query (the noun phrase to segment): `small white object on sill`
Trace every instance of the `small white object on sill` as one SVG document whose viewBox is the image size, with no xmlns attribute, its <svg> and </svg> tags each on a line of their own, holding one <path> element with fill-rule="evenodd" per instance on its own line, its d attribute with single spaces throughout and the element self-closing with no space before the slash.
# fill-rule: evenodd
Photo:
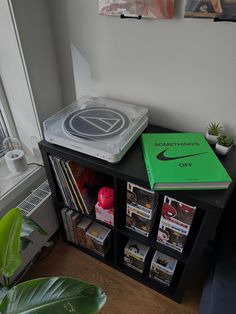
<svg viewBox="0 0 236 314">
<path fill-rule="evenodd" d="M 19 140 L 15 138 L 10 137 L 6 137 L 3 142 L 3 147 L 8 150 L 4 157 L 9 171 L 13 173 L 20 173 L 26 170 L 27 166 L 27 164 L 24 151 L 21 148 L 21 144 Z"/>
<path fill-rule="evenodd" d="M 3 210 L 9 209 L 12 204 L 13 200 L 19 198 L 23 193 L 30 192 L 35 182 L 40 182 L 46 178 L 44 168 L 36 165 L 35 162 L 37 162 L 34 157 L 29 151 L 25 151 L 25 156 L 27 163 L 33 163 L 30 165 L 28 165 L 25 171 L 16 173 L 11 172 L 8 168 L 4 157 L 0 158 L 0 202 L 1 206 L 0 211 L 0 218 Z"/>
<path fill-rule="evenodd" d="M 40 177 L 44 176 L 44 171 L 42 167 L 37 166 L 38 161 L 26 147 L 24 150 L 21 147 L 21 143 L 15 138 L 6 138 L 3 142 L 3 146 L 7 151 L 4 157 L 0 158 L 0 198 L 1 206 L 0 213 L 3 208 L 7 208 L 10 203 L 13 199 L 17 197 L 24 191 L 28 189 L 32 182 L 39 179 Z M 31 182 L 30 184 L 26 182 Z"/>
<path fill-rule="evenodd" d="M 24 151 L 20 149 L 15 149 L 10 151 L 5 154 L 5 160 L 8 168 L 10 172 L 17 173 L 19 173 L 25 171 L 27 167 L 27 164 Z"/>
</svg>

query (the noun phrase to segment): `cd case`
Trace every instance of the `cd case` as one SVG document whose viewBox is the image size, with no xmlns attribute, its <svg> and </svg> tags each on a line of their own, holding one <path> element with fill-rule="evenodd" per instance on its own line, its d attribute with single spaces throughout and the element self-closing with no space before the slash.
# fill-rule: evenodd
<svg viewBox="0 0 236 314">
<path fill-rule="evenodd" d="M 132 144 L 148 125 L 148 109 L 143 106 L 138 106 L 111 99 L 100 97 L 94 97 L 86 96 L 66 107 L 43 122 L 45 139 L 50 142 L 59 145 L 103 159 L 111 162 L 115 162 L 119 161 Z"/>
</svg>

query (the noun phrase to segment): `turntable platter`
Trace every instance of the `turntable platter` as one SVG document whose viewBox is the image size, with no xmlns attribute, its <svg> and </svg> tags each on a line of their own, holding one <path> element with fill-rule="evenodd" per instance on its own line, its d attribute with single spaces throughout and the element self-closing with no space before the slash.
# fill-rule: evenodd
<svg viewBox="0 0 236 314">
<path fill-rule="evenodd" d="M 121 134 L 124 130 L 128 129 L 130 123 L 129 119 L 126 114 L 118 110 L 109 108 L 105 108 L 93 107 L 94 108 L 89 108 L 78 110 L 72 113 L 65 119 L 64 124 L 64 128 L 67 133 L 73 136 L 78 137 L 90 139 L 105 139 Z"/>
</svg>

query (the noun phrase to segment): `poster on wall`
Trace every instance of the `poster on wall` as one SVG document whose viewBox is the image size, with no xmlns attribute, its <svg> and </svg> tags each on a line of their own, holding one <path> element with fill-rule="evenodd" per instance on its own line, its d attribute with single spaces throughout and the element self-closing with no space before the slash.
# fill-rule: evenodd
<svg viewBox="0 0 236 314">
<path fill-rule="evenodd" d="M 234 17 L 236 17 L 236 0 L 204 0 L 206 1 L 200 0 L 187 0 L 187 2 L 185 8 L 185 17 L 198 18 L 208 18 L 225 17 L 223 18 L 227 20 L 227 19 L 231 20 Z"/>
<path fill-rule="evenodd" d="M 99 14 L 109 15 L 139 16 L 147 18 L 155 18 L 170 19 L 173 17 L 174 5 L 175 0 L 99 0 Z"/>
</svg>

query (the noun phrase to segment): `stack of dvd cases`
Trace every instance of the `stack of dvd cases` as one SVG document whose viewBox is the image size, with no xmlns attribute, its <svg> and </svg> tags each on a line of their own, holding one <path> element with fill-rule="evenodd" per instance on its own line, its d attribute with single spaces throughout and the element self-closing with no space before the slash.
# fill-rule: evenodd
<svg viewBox="0 0 236 314">
<path fill-rule="evenodd" d="M 138 185 L 134 184 L 130 182 L 127 182 L 127 199 L 126 222 L 126 227 L 135 231 L 147 237 L 149 236 L 152 227 L 155 221 L 156 212 L 158 199 L 158 195 L 157 192 L 144 188 Z"/>
<path fill-rule="evenodd" d="M 196 209 L 196 207 L 183 203 L 175 199 L 165 196 L 162 208 L 161 218 L 160 221 L 157 238 L 157 242 L 164 244 L 180 252 L 182 252 L 186 241 Z"/>
</svg>

